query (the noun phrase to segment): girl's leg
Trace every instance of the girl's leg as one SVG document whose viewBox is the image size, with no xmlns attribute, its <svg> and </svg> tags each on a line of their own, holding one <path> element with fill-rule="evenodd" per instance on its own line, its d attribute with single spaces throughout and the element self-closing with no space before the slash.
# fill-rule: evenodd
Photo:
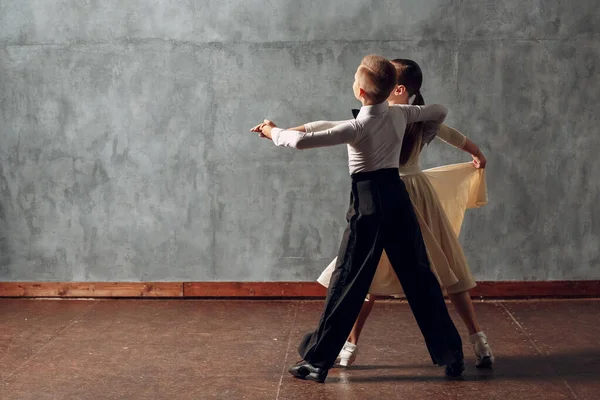
<svg viewBox="0 0 600 400">
<path fill-rule="evenodd" d="M 470 335 L 474 334 L 481 331 L 480 327 L 477 320 L 473 304 L 470 296 L 467 290 L 459 293 L 448 294 L 449 298 L 463 321 L 468 330 Z"/>
<path fill-rule="evenodd" d="M 367 318 L 372 310 L 375 302 L 375 296 L 371 295 L 368 295 L 367 301 L 364 301 L 360 312 L 349 336 L 338 356 L 339 365 L 343 367 L 347 367 L 355 361 L 358 352 L 357 349 L 357 343 Z"/>
<path fill-rule="evenodd" d="M 463 321 L 469 332 L 470 337 L 469 337 L 474 349 L 477 359 L 476 366 L 482 368 L 490 368 L 494 361 L 494 357 L 490 347 L 487 342 L 487 338 L 484 332 L 482 332 L 478 323 L 472 301 L 468 291 L 464 291 L 457 293 L 449 294 L 449 297 L 455 308 Z"/>
<path fill-rule="evenodd" d="M 377 296 L 369 295 L 367 301 L 364 302 L 358 317 L 348 338 L 347 341 L 355 345 L 357 344 L 359 338 L 365 323 L 372 310 Z"/>
</svg>

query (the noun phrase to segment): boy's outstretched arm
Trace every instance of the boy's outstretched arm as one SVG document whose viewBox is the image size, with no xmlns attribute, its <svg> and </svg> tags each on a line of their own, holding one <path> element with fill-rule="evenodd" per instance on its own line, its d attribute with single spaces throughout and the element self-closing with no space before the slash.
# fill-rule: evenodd
<svg viewBox="0 0 600 400">
<path fill-rule="evenodd" d="M 306 132 L 305 125 L 300 125 L 300 126 L 292 128 L 288 128 L 288 130 L 292 130 L 302 132 Z"/>
<path fill-rule="evenodd" d="M 290 128 L 287 130 L 293 130 L 303 132 L 314 132 L 321 131 L 333 128 L 338 125 L 351 121 L 352 120 L 328 121 L 320 120 L 318 121 L 310 122 L 294 128 Z"/>
<path fill-rule="evenodd" d="M 278 128 L 272 121 L 266 120 L 263 123 L 258 125 L 250 130 L 254 132 L 259 132 L 262 136 L 273 140 L 274 144 L 278 146 L 283 146 L 301 149 L 305 149 L 332 146 L 342 144 L 352 143 L 356 139 L 359 128 L 357 123 L 353 120 L 341 123 L 328 129 L 325 129 L 314 132 L 308 132 L 305 126 L 285 130 Z"/>
</svg>

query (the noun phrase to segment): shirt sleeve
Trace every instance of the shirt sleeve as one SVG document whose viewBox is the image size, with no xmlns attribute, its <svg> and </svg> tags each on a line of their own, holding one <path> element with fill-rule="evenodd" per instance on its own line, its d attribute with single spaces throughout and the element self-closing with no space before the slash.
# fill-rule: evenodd
<svg viewBox="0 0 600 400">
<path fill-rule="evenodd" d="M 440 124 L 444 121 L 448 111 L 445 106 L 438 104 L 433 104 L 421 106 L 419 105 L 403 105 L 389 105 L 394 109 L 399 109 L 404 113 L 407 124 L 422 121 L 431 121 Z"/>
<path fill-rule="evenodd" d="M 347 120 L 343 121 L 320 121 L 310 122 L 304 125 L 306 132 L 314 132 L 321 131 L 333 128 L 334 127 L 343 123 L 351 121 L 352 120 Z"/>
<path fill-rule="evenodd" d="M 273 143 L 278 146 L 292 147 L 300 150 L 313 148 L 333 146 L 341 144 L 350 144 L 355 141 L 359 133 L 359 126 L 354 119 L 335 126 L 331 128 L 314 132 L 302 132 L 291 130 L 285 130 L 278 128 L 273 128 L 271 132 Z"/>
<path fill-rule="evenodd" d="M 455 129 L 448 126 L 441 124 L 439 128 L 437 135 L 439 139 L 451 145 L 460 149 L 463 149 L 465 145 L 467 140 L 466 136 L 461 133 Z"/>
<path fill-rule="evenodd" d="M 439 129 L 441 125 L 434 122 L 429 121 L 424 123 L 424 126 L 422 132 L 422 141 L 423 145 L 427 145 L 438 135 Z"/>
</svg>

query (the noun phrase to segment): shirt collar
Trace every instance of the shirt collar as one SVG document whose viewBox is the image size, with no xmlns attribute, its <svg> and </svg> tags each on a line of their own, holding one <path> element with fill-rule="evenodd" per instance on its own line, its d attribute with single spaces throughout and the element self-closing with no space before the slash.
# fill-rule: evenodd
<svg viewBox="0 0 600 400">
<path fill-rule="evenodd" d="M 367 116 L 381 115 L 387 111 L 389 107 L 387 101 L 383 101 L 385 102 L 373 105 L 366 106 L 362 106 L 358 115 L 357 114 L 357 118 Z"/>
</svg>

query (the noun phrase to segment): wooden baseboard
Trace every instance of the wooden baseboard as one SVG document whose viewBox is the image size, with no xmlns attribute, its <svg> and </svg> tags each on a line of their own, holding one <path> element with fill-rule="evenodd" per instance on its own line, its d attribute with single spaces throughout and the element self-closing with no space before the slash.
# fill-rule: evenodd
<svg viewBox="0 0 600 400">
<path fill-rule="evenodd" d="M 529 297 L 533 298 L 556 297 L 600 297 L 600 281 L 596 280 L 591 280 L 587 281 L 518 281 L 478 282 L 478 286 L 469 291 L 472 297 L 493 298 L 525 298 Z"/>
<path fill-rule="evenodd" d="M 325 289 L 316 282 L 113 282 L 0 282 L 0 297 L 38 297 L 61 298 L 135 298 L 142 297 L 165 298 L 321 298 L 325 296 Z M 473 298 L 521 298 L 600 297 L 600 281 L 590 280 L 588 281 L 517 281 L 479 282 L 477 287 L 470 291 Z"/>
<path fill-rule="evenodd" d="M 185 282 L 183 286 L 184 297 L 278 297 L 282 298 L 315 297 L 325 297 L 326 293 L 326 288 L 316 282 Z"/>
<path fill-rule="evenodd" d="M 154 282 L 150 283 L 134 282 L 0 282 L 0 297 L 49 297 L 70 298 L 135 297 L 183 297 L 183 286 L 181 282 Z"/>
</svg>

